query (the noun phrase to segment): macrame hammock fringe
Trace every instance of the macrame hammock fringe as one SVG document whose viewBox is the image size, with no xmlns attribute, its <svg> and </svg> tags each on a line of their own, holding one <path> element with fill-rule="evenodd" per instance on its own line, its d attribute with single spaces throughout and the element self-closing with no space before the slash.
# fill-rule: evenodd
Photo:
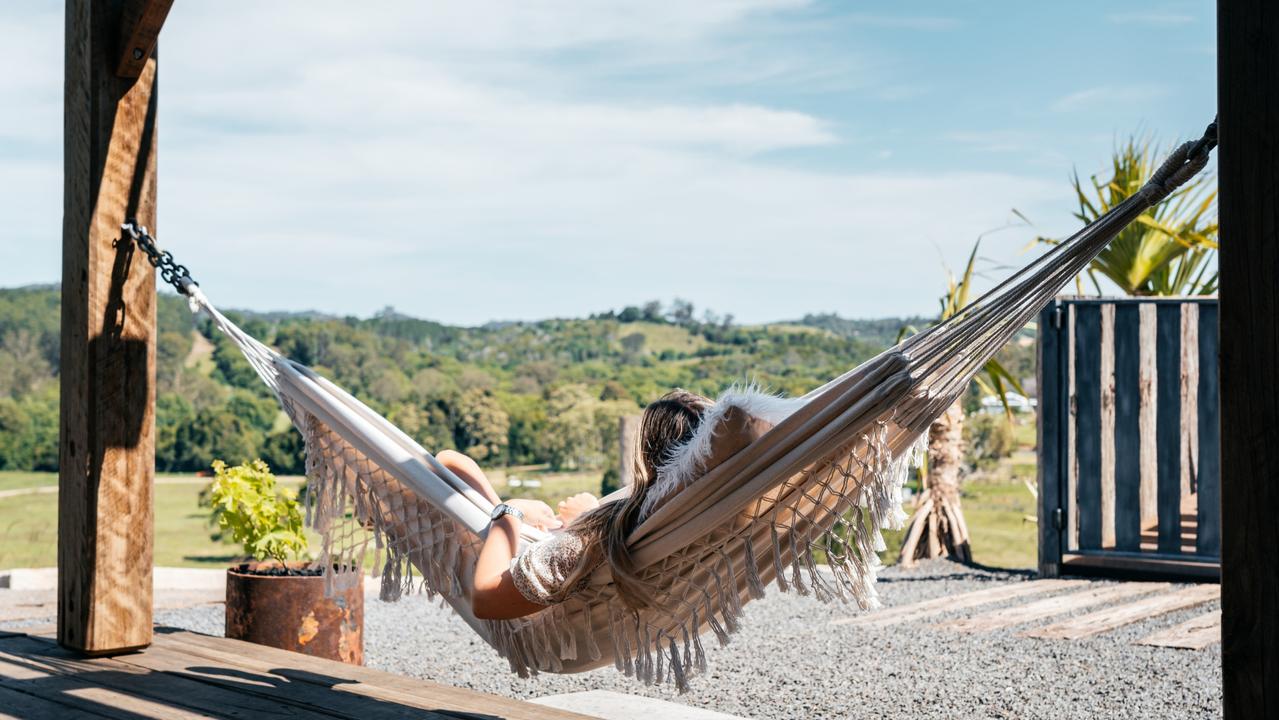
<svg viewBox="0 0 1279 720">
<path fill-rule="evenodd" d="M 344 390 L 246 334 L 213 306 L 183 269 L 174 283 L 243 353 L 306 440 L 307 523 L 323 537 L 317 564 L 325 568 L 330 589 L 352 575 L 332 568 L 363 570 L 364 555 L 372 548 L 383 600 L 393 600 L 416 589 L 444 600 L 523 677 L 540 672 L 577 673 L 609 664 L 645 683 L 671 682 L 683 692 L 692 676 L 707 671 L 702 635 L 709 632 L 723 645 L 739 629 L 743 606 L 774 582 L 780 590 L 876 608 L 875 579 L 884 542 L 881 531 L 902 526 L 901 492 L 910 463 L 917 460 L 929 424 L 959 398 L 980 368 L 1104 248 L 1118 232 L 1204 167 L 1215 141 L 1215 122 L 1202 140 L 1179 147 L 1141 190 L 1025 267 L 947 321 L 911 337 L 805 396 L 803 406 L 757 440 L 657 507 L 630 536 L 629 545 L 641 578 L 652 589 L 656 602 L 637 612 L 621 598 L 606 565 L 597 567 L 568 599 L 524 618 L 496 621 L 475 619 L 468 596 L 475 561 L 486 531 L 491 504 L 450 472 L 414 440 Z M 533 528 L 522 529 L 522 543 L 547 537 Z M 814 550 L 825 554 L 825 566 L 815 563 Z"/>
</svg>

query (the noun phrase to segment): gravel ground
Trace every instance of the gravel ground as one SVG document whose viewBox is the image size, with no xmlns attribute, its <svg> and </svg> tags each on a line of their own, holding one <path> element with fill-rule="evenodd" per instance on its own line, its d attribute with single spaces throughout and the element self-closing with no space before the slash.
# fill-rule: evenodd
<svg viewBox="0 0 1279 720">
<path fill-rule="evenodd" d="M 396 603 L 369 602 L 366 607 L 366 656 L 371 667 L 518 698 L 601 689 L 641 694 L 753 718 L 1218 718 L 1221 713 L 1220 646 L 1194 651 L 1132 645 L 1132 641 L 1207 611 L 1205 606 L 1168 615 L 1082 641 L 1048 641 L 1014 637 L 1016 628 L 985 634 L 961 635 L 931 626 L 937 619 L 883 627 L 832 626 L 829 621 L 850 615 L 852 609 L 770 590 L 768 598 L 748 605 L 743 629 L 726 648 L 707 643 L 710 674 L 693 680 L 693 689 L 681 697 L 670 686 L 644 687 L 609 667 L 585 674 L 521 679 L 508 672 L 506 664 L 449 612 L 417 595 Z M 892 606 L 1030 579 L 1026 574 L 985 571 L 934 560 L 910 571 L 889 568 L 881 578 L 880 593 L 886 605 Z M 157 613 L 156 622 L 213 634 L 222 633 L 222 606 L 204 606 Z M 970 609 L 940 617 L 947 618 L 975 613 Z"/>
</svg>

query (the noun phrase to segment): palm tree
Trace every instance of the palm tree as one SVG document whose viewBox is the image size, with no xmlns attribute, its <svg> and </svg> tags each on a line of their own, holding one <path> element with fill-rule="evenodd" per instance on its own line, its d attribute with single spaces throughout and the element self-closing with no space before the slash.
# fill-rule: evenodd
<svg viewBox="0 0 1279 720">
<path fill-rule="evenodd" d="M 1204 295 L 1215 293 L 1217 288 L 1216 254 L 1218 234 L 1215 181 L 1210 175 L 1199 175 L 1124 229 L 1090 265 L 1086 272 L 1098 294 L 1103 294 L 1099 279 L 1105 276 L 1127 294 L 1139 296 Z M 1113 152 L 1109 180 L 1091 176 L 1087 188 L 1076 173 L 1071 178 L 1079 206 L 1075 216 L 1085 224 L 1093 221 L 1139 190 L 1155 169 L 1159 153 L 1151 139 L 1132 136 Z M 1057 240 L 1039 237 L 1040 243 L 1057 244 Z M 1077 281 L 1080 295 L 1084 294 L 1080 277 Z"/>
<path fill-rule="evenodd" d="M 898 560 L 902 565 L 911 566 L 919 559 L 935 558 L 945 555 L 962 562 L 971 562 L 969 537 L 960 502 L 960 474 L 963 458 L 963 430 L 965 415 L 961 402 L 957 401 L 930 425 L 925 465 L 921 470 L 921 491 L 916 500 L 914 513 L 909 522 Z M 962 275 L 958 280 L 948 268 L 948 290 L 940 299 L 941 311 L 934 324 L 946 321 L 968 305 L 973 285 L 974 269 L 980 244 L 979 238 L 971 252 Z M 991 358 L 974 379 L 982 392 L 1001 398 L 1009 423 L 1012 417 L 1006 394 L 1009 389 L 1025 394 L 1019 382 L 998 360 Z M 916 329 L 908 327 L 902 330 L 899 340 Z"/>
</svg>

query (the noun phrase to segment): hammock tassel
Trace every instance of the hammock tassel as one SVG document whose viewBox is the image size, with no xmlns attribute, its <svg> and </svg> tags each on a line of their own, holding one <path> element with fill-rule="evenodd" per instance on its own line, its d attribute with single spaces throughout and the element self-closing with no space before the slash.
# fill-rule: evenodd
<svg viewBox="0 0 1279 720">
<path fill-rule="evenodd" d="M 677 644 L 675 638 L 671 637 L 669 643 L 671 676 L 679 693 L 685 693 L 688 689 L 686 670 L 681 661 Z"/>
<path fill-rule="evenodd" d="M 666 656 L 661 645 L 661 639 L 664 631 L 659 630 L 654 633 L 652 638 L 655 669 L 653 675 L 653 684 L 659 686 L 663 684 L 664 680 L 664 669 Z"/>
<path fill-rule="evenodd" d="M 748 589 L 752 598 L 759 599 L 765 597 L 765 587 L 759 575 L 757 562 L 753 546 L 753 536 L 748 533 L 744 540 L 744 560 L 746 568 Z"/>
<path fill-rule="evenodd" d="M 698 609 L 694 607 L 691 618 L 692 633 L 692 637 L 694 649 L 694 661 L 699 673 L 705 673 L 708 668 L 706 656 L 704 648 L 700 640 L 700 630 L 701 624 L 699 621 Z"/>
<path fill-rule="evenodd" d="M 587 656 L 593 661 L 598 661 L 602 656 L 600 649 L 595 639 L 595 629 L 593 621 L 593 610 L 590 606 L 583 602 L 583 608 L 579 616 L 584 617 L 585 629 L 585 637 Z"/>
<path fill-rule="evenodd" d="M 770 532 L 772 544 L 772 552 L 775 571 L 775 577 L 779 587 L 782 592 L 789 592 L 789 586 L 785 577 L 786 568 L 783 561 L 780 548 L 780 540 L 777 528 L 777 510 L 773 511 L 770 524 Z"/>
</svg>

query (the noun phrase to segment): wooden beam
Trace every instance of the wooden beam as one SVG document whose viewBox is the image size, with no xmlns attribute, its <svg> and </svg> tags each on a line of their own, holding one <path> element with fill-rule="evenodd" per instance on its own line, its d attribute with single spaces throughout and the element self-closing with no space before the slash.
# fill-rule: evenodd
<svg viewBox="0 0 1279 720">
<path fill-rule="evenodd" d="M 130 243 L 120 242 L 120 226 L 129 216 L 150 227 L 155 227 L 156 153 L 156 59 L 149 58 L 137 79 L 123 79 L 114 74 L 121 3 L 96 0 L 67 0 L 66 13 L 60 459 L 58 542 L 59 587 L 58 640 L 64 646 L 92 654 L 112 653 L 149 645 L 152 631 L 152 487 L 154 471 L 155 283 L 154 270 Z"/>
<path fill-rule="evenodd" d="M 138 78 L 156 47 L 158 36 L 174 0 L 125 0 L 120 11 L 120 24 L 119 41 L 116 50 L 118 57 L 115 67 L 115 72 L 118 76 L 126 78 Z"/>
<path fill-rule="evenodd" d="M 1279 5 L 1271 0 L 1218 0 L 1218 57 L 1220 273 L 1220 486 L 1221 498 L 1223 710 L 1225 718 L 1279 718 L 1279 534 L 1279 390 L 1276 386 L 1276 365 L 1279 360 L 1279 141 L 1274 134 L 1279 126 Z"/>
</svg>

